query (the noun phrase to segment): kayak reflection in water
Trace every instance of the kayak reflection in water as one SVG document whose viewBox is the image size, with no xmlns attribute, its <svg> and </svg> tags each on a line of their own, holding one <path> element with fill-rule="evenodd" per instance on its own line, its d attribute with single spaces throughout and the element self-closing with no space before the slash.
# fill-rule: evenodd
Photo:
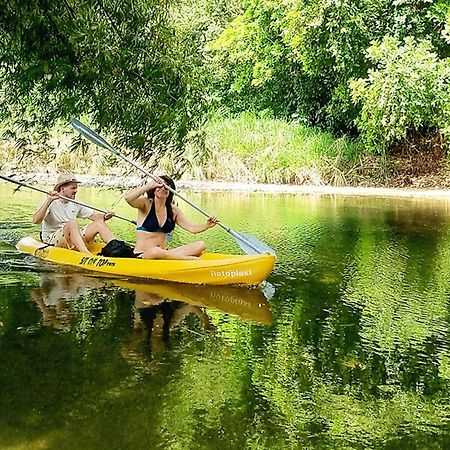
<svg viewBox="0 0 450 450">
<path fill-rule="evenodd" d="M 202 232 L 216 225 L 219 219 L 211 215 L 204 224 L 195 224 L 189 221 L 178 207 L 172 204 L 174 194 L 165 188 L 164 183 L 175 190 L 175 182 L 169 177 L 164 175 L 140 187 L 131 190 L 125 195 L 125 199 L 130 205 L 138 210 L 138 216 L 137 220 L 135 254 L 142 258 L 149 259 L 196 259 L 206 249 L 205 241 L 199 241 L 171 249 L 166 249 L 166 236 L 173 231 L 176 225 L 193 234 Z"/>
<path fill-rule="evenodd" d="M 197 328 L 199 321 L 202 325 L 202 328 L 206 331 L 210 331 L 214 330 L 214 326 L 211 322 L 209 317 L 202 308 L 184 303 L 184 302 L 173 300 L 156 295 L 141 291 L 136 291 L 134 321 L 134 336 L 139 342 L 144 337 L 146 349 L 150 352 L 160 353 L 166 350 L 170 340 L 170 332 L 179 327 L 184 323 L 189 322 L 188 328 Z M 193 317 L 197 324 L 190 322 Z"/>
</svg>

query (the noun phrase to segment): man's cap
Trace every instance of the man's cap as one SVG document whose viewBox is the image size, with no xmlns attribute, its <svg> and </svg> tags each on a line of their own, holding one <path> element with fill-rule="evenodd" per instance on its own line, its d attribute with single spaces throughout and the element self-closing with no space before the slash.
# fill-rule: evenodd
<svg viewBox="0 0 450 450">
<path fill-rule="evenodd" d="M 58 178 L 57 182 L 54 188 L 55 191 L 58 191 L 61 186 L 72 182 L 80 183 L 76 178 L 74 174 L 68 173 L 64 174 L 60 174 Z"/>
</svg>

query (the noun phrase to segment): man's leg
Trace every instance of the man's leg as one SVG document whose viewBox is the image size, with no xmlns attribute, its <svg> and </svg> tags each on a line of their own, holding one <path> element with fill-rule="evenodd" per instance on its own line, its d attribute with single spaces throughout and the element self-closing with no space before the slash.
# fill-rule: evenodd
<svg viewBox="0 0 450 450">
<path fill-rule="evenodd" d="M 74 220 L 63 225 L 63 229 L 64 237 L 68 244 L 69 248 L 74 248 L 79 251 L 83 253 L 92 253 L 88 249 L 77 224 Z"/>
<path fill-rule="evenodd" d="M 93 242 L 96 235 L 99 234 L 103 242 L 107 243 L 113 239 L 115 239 L 115 237 L 104 221 L 95 221 L 87 225 L 83 231 L 84 240 L 88 245 Z"/>
</svg>

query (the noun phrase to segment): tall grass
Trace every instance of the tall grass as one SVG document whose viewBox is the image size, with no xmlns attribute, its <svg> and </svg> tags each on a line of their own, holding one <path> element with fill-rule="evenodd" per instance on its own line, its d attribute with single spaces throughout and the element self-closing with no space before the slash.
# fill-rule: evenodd
<svg viewBox="0 0 450 450">
<path fill-rule="evenodd" d="M 284 121 L 247 112 L 234 117 L 216 115 L 204 126 L 205 146 L 191 146 L 184 156 L 190 162 L 183 179 L 223 181 L 236 182 L 349 185 L 354 184 L 375 184 L 388 172 L 385 159 L 365 156 L 361 144 L 346 137 L 336 138 L 329 133 L 297 123 Z M 84 141 L 82 145 L 75 145 L 74 138 L 59 129 L 54 129 L 45 145 L 29 143 L 0 141 L 0 167 L 3 172 L 71 172 L 95 175 L 131 175 L 134 171 L 103 150 Z M 176 173 L 177 163 L 169 154 L 158 161 L 159 168 L 154 172 Z"/>
<path fill-rule="evenodd" d="M 329 184 L 339 185 L 347 183 L 346 174 L 351 172 L 354 167 L 360 163 L 361 145 L 345 137 L 335 138 L 329 133 L 297 123 L 288 122 L 278 119 L 259 117 L 254 113 L 247 112 L 235 117 L 215 117 L 209 121 L 205 128 L 206 153 L 202 160 L 196 162 L 195 167 L 190 171 L 193 177 L 229 181 L 247 181 L 264 183 Z"/>
<path fill-rule="evenodd" d="M 68 133 L 56 125 L 49 133 L 47 140 L 43 143 L 37 140 L 0 140 L 0 167 L 3 172 L 17 172 L 21 173 L 32 172 L 56 173 L 61 172 L 68 172 L 104 175 L 111 173 L 114 167 L 114 159 L 106 152 L 94 145 L 88 143 L 72 133 Z"/>
</svg>

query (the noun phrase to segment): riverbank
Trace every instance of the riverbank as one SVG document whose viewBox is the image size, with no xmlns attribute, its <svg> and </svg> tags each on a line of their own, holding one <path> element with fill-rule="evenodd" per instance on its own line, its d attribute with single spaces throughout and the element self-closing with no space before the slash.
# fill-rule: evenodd
<svg viewBox="0 0 450 450">
<path fill-rule="evenodd" d="M 450 189 L 431 188 L 373 187 L 351 186 L 304 185 L 270 184 L 231 182 L 220 182 L 185 180 L 177 181 L 177 188 L 182 190 L 203 191 L 229 191 L 255 193 L 276 194 L 317 195 L 366 196 L 418 198 L 450 198 Z M 76 174 L 77 179 L 84 185 L 106 188 L 129 189 L 142 183 L 142 178 L 137 177 Z M 12 173 L 5 173 L 4 175 L 21 181 L 32 186 L 51 186 L 55 181 L 58 175 L 46 173 L 24 174 L 16 176 Z"/>
<path fill-rule="evenodd" d="M 158 160 L 159 170 L 169 174 L 182 173 L 182 186 L 193 189 L 235 190 L 240 191 L 330 194 L 354 195 L 437 196 L 447 195 L 436 191 L 450 189 L 450 161 L 443 143 L 435 143 L 419 150 L 414 145 L 391 152 L 376 154 L 369 153 L 361 141 L 344 137 L 338 138 L 320 129 L 286 121 L 260 117 L 252 113 L 244 113 L 234 117 L 217 117 L 206 124 L 202 144 L 189 143 L 182 155 L 175 157 L 168 154 Z M 81 172 L 90 174 L 89 184 L 128 188 L 140 183 L 140 174 L 130 166 L 119 161 L 93 144 L 83 141 L 84 147 L 74 142 L 74 133 L 57 129 L 44 147 L 37 143 L 22 147 L 16 142 L 0 141 L 0 165 L 2 174 L 25 171 L 30 173 L 45 172 L 36 176 L 38 182 L 52 183 L 58 172 Z M 147 167 L 153 167 L 154 161 L 147 161 Z"/>
</svg>

